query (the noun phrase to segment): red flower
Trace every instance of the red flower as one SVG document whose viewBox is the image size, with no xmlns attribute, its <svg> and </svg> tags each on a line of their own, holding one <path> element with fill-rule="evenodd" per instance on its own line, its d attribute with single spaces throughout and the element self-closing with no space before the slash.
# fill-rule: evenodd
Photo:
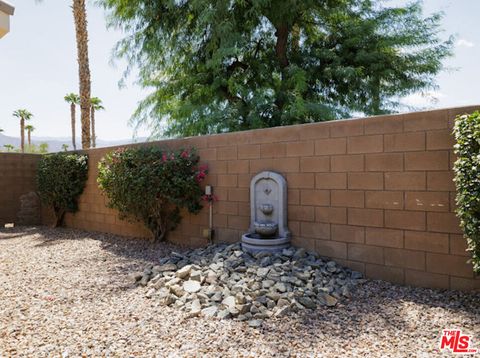
<svg viewBox="0 0 480 358">
<path fill-rule="evenodd" d="M 184 150 L 181 154 L 182 159 L 183 158 L 187 158 L 189 155 L 188 151 Z"/>
<path fill-rule="evenodd" d="M 202 172 L 197 173 L 196 177 L 196 181 L 199 182 L 201 182 L 206 176 L 205 172 L 201 171 Z"/>
</svg>

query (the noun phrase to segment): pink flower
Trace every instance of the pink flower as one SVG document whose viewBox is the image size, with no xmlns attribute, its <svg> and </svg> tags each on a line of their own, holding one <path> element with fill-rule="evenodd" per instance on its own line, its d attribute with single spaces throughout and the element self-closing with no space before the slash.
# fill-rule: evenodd
<svg viewBox="0 0 480 358">
<path fill-rule="evenodd" d="M 189 155 L 188 151 L 184 150 L 183 152 L 182 150 L 181 157 L 183 158 L 187 158 Z"/>
<path fill-rule="evenodd" d="M 201 171 L 203 172 L 199 172 L 196 176 L 196 180 L 197 182 L 201 182 L 206 176 L 205 172 Z"/>
<path fill-rule="evenodd" d="M 162 161 L 165 162 L 168 160 L 167 155 L 166 154 L 162 154 Z"/>
</svg>

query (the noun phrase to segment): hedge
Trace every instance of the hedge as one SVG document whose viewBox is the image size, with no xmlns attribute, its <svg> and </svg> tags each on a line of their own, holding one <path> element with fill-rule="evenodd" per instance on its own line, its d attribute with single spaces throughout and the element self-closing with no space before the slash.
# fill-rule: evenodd
<svg viewBox="0 0 480 358">
<path fill-rule="evenodd" d="M 458 157 L 454 165 L 455 176 L 454 180 L 457 190 L 456 201 L 457 207 L 456 211 L 457 215 L 460 219 L 462 228 L 468 245 L 468 249 L 472 254 L 472 262 L 475 273 L 480 273 L 480 112 L 477 111 L 469 115 L 462 115 L 457 117 L 455 122 L 454 133 L 456 141 L 455 152 Z"/>
</svg>

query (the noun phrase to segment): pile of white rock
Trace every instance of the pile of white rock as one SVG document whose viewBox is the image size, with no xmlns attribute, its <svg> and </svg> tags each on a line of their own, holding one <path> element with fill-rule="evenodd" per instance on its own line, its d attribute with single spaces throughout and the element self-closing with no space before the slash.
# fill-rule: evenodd
<svg viewBox="0 0 480 358">
<path fill-rule="evenodd" d="M 261 325 L 264 319 L 274 316 L 281 316 L 293 311 L 308 309 L 314 309 L 318 306 L 335 307 L 339 300 L 350 298 L 352 289 L 355 285 L 364 281 L 361 273 L 342 267 L 335 262 L 321 257 L 302 248 L 288 248 L 277 254 L 260 253 L 252 254 L 242 251 L 239 244 L 226 245 L 222 244 L 193 250 L 183 253 L 173 253 L 167 258 L 162 259 L 159 265 L 147 267 L 144 271 L 132 274 L 132 280 L 138 285 L 148 287 L 147 297 L 160 300 L 162 304 L 175 307 L 184 311 L 190 316 L 200 315 L 222 319 L 231 318 L 242 321 L 248 321 L 250 326 L 257 327 Z"/>
</svg>

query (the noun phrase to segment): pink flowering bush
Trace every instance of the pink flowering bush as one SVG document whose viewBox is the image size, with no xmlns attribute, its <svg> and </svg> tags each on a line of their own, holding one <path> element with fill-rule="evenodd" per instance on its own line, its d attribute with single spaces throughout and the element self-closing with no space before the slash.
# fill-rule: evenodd
<svg viewBox="0 0 480 358">
<path fill-rule="evenodd" d="M 165 240 L 168 232 L 176 227 L 181 220 L 180 212 L 183 207 L 191 213 L 198 213 L 202 207 L 201 203 L 203 191 L 200 185 L 207 175 L 208 166 L 198 166 L 199 158 L 194 149 L 184 149 L 176 151 L 172 151 L 154 147 L 140 147 L 138 148 L 122 148 L 109 153 L 99 162 L 99 173 L 97 181 L 101 190 L 105 193 L 108 199 L 108 206 L 117 210 L 121 217 L 132 221 L 141 221 L 151 232 L 156 240 Z"/>
</svg>

